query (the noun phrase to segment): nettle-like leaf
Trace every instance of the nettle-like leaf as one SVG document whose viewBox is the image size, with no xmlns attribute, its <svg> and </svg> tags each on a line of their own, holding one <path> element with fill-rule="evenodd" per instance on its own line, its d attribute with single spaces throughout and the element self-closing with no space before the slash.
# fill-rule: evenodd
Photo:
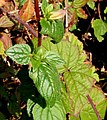
<svg viewBox="0 0 107 120">
<path fill-rule="evenodd" d="M 57 70 L 53 65 L 43 62 L 42 62 L 38 68 L 34 73 L 32 72 L 30 73 L 30 77 L 33 79 L 34 83 L 37 88 L 39 92 L 42 96 L 43 97 L 45 98 L 47 105 L 51 106 L 51 107 L 55 104 L 56 100 L 60 93 L 61 85 L 59 78 L 59 76 Z"/>
<path fill-rule="evenodd" d="M 56 67 L 56 66 L 58 67 L 64 64 L 64 60 L 60 58 L 60 56 L 59 55 L 55 53 L 50 51 L 42 50 L 42 47 L 40 50 L 39 48 L 36 54 L 34 53 L 31 60 L 32 68 L 30 72 L 30 77 L 33 79 L 34 83 L 37 88 L 39 92 L 42 96 L 43 97 L 45 98 L 47 105 L 52 106 L 54 105 L 56 101 L 58 96 L 60 96 L 57 94 L 60 94 L 61 84 L 59 79 L 59 75 L 57 70 Z"/>
<path fill-rule="evenodd" d="M 84 6 L 89 0 L 74 0 L 73 3 L 73 7 L 75 8 L 79 8 Z"/>
<path fill-rule="evenodd" d="M 97 88 L 93 87 L 91 93 L 89 94 L 94 104 L 102 119 L 104 119 L 106 109 L 107 105 L 107 102 L 105 98 L 104 94 L 100 88 Z M 90 103 L 88 101 L 88 105 L 87 103 L 84 108 L 82 110 L 80 114 L 81 119 L 86 120 L 98 120 L 98 119 L 95 112 L 92 107 Z"/>
<path fill-rule="evenodd" d="M 28 100 L 27 104 L 27 108 L 29 113 L 30 113 L 29 110 L 30 112 L 30 109 L 33 116 L 33 120 L 66 120 L 66 114 L 65 110 L 61 101 L 57 101 L 53 107 L 51 108 L 48 106 L 44 108 L 43 109 L 40 105 L 36 104 L 34 106 L 34 102 L 30 100 Z"/>
<path fill-rule="evenodd" d="M 0 20 L 0 27 L 4 27 L 3 28 L 7 27 L 11 27 L 15 24 L 5 15 L 1 17 Z"/>
<path fill-rule="evenodd" d="M 73 108 L 73 114 L 76 115 L 79 113 L 84 106 L 87 101 L 86 95 L 90 92 L 92 87 L 94 83 L 94 79 L 98 80 L 98 75 L 93 72 L 96 70 L 89 65 L 85 65 L 84 62 L 84 61 L 86 57 L 82 52 L 83 48 L 82 43 L 78 41 L 77 36 L 76 38 L 73 34 L 67 33 L 64 38 L 61 42 L 57 44 L 53 44 L 48 41 L 46 41 L 44 40 L 42 44 L 43 48 L 47 50 L 53 51 L 60 55 L 62 59 L 66 60 L 65 61 L 65 65 L 64 63 L 63 67 L 59 67 L 58 70 L 60 74 L 63 73 L 63 78 L 67 88 L 67 94 L 69 95 L 69 99 L 72 101 L 71 105 Z"/>
<path fill-rule="evenodd" d="M 26 44 L 17 44 L 11 47 L 6 51 L 6 55 L 10 57 L 11 59 L 19 64 L 25 65 L 29 64 L 30 60 L 31 50 L 30 46 Z"/>
<path fill-rule="evenodd" d="M 94 30 L 94 34 L 96 38 L 97 38 L 99 42 L 102 42 L 104 39 L 104 37 L 103 37 L 107 31 L 107 23 L 106 23 L 100 19 L 97 19 L 92 22 L 92 27 Z"/>
<path fill-rule="evenodd" d="M 64 31 L 64 29 L 63 22 L 59 20 L 53 21 L 48 21 L 44 19 L 41 19 L 40 23 L 42 28 L 41 30 L 41 34 L 43 34 L 47 35 L 51 37 L 55 43 L 56 43 L 60 42 L 63 37 Z"/>
</svg>

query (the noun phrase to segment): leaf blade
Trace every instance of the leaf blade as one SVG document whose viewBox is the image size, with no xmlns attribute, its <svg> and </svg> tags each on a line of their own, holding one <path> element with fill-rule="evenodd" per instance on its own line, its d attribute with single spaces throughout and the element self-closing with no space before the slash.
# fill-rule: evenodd
<svg viewBox="0 0 107 120">
<path fill-rule="evenodd" d="M 8 55 L 11 59 L 19 64 L 25 65 L 29 64 L 30 60 L 31 49 L 29 45 L 25 44 L 17 44 L 11 47 L 6 51 L 6 55 Z"/>
</svg>

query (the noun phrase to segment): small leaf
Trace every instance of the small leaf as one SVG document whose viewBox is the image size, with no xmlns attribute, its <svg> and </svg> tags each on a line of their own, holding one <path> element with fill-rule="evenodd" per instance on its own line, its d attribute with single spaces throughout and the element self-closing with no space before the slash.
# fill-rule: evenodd
<svg viewBox="0 0 107 120">
<path fill-rule="evenodd" d="M 33 120 L 66 120 L 66 114 L 65 110 L 61 101 L 57 101 L 53 107 L 51 108 L 48 106 L 44 108 L 43 109 L 40 105 L 36 104 L 35 104 L 33 108 L 29 108 L 33 110 L 31 111 L 33 116 Z M 28 107 L 29 104 L 33 104 L 33 100 L 32 103 L 30 99 L 27 104 Z"/>
<path fill-rule="evenodd" d="M 53 9 L 53 4 L 49 4 L 45 9 L 44 17 L 45 16 L 47 18 L 49 18 L 50 14 L 50 13 Z"/>
<path fill-rule="evenodd" d="M 64 17 L 66 13 L 66 10 L 64 9 L 60 9 L 60 10 L 53 12 L 52 11 L 49 19 L 54 20 L 59 19 Z"/>
<path fill-rule="evenodd" d="M 0 27 L 4 27 L 3 28 L 7 27 L 11 27 L 15 24 L 5 15 L 1 17 L 0 20 Z"/>
<path fill-rule="evenodd" d="M 106 105 L 107 107 L 106 102 L 106 100 L 104 95 L 102 91 L 98 88 L 93 88 L 90 94 L 90 96 L 96 108 L 99 113 L 99 114 L 103 120 L 105 115 L 106 109 Z M 92 107 L 90 103 L 88 101 L 88 105 L 87 103 L 84 108 L 82 110 L 80 114 L 81 118 L 81 119 L 86 120 L 98 120 L 98 119 L 95 112 Z"/>
<path fill-rule="evenodd" d="M 85 6 L 85 4 L 90 0 L 74 0 L 73 3 L 73 7 L 76 8 L 80 8 L 84 6 Z"/>
<path fill-rule="evenodd" d="M 105 14 L 107 14 L 107 6 L 104 11 Z"/>
<path fill-rule="evenodd" d="M 31 49 L 29 45 L 25 44 L 17 44 L 11 47 L 6 51 L 6 55 L 8 55 L 11 59 L 19 64 L 25 65 L 29 64 L 30 60 Z"/>
<path fill-rule="evenodd" d="M 95 2 L 93 0 L 89 0 L 87 3 L 87 4 L 90 8 L 94 10 L 95 8 Z"/>
<path fill-rule="evenodd" d="M 42 27 L 41 34 L 45 34 L 51 37 L 55 43 L 56 43 L 60 42 L 63 37 L 64 31 L 64 27 L 62 21 L 56 20 L 58 21 L 51 21 L 51 22 L 44 19 L 43 18 L 40 22 L 40 23 Z"/>
<path fill-rule="evenodd" d="M 0 55 L 4 55 L 4 51 L 5 51 L 2 41 L 0 41 Z"/>
<path fill-rule="evenodd" d="M 38 68 L 36 72 L 32 73 L 31 71 L 30 74 L 31 79 L 33 79 L 34 83 L 41 95 L 45 98 L 47 105 L 51 106 L 52 107 L 55 103 L 58 96 L 59 93 L 60 95 L 60 90 L 61 86 L 58 73 L 55 67 L 51 65 L 50 65 L 47 63 L 42 63 Z"/>
<path fill-rule="evenodd" d="M 42 4 L 41 8 L 44 15 L 45 15 L 45 14 L 46 10 L 45 12 L 47 5 L 48 7 L 48 3 L 47 0 L 42 0 Z"/>
<path fill-rule="evenodd" d="M 9 35 L 9 34 L 4 33 L 0 33 L 0 41 L 2 41 L 4 49 L 6 50 L 10 47 L 12 46 L 12 41 Z"/>
<path fill-rule="evenodd" d="M 78 17 L 85 19 L 87 19 L 88 16 L 82 8 L 78 8 L 76 11 L 78 12 L 76 12 Z"/>
<path fill-rule="evenodd" d="M 19 5 L 20 7 L 28 0 L 19 0 Z"/>
<path fill-rule="evenodd" d="M 25 21 L 25 22 L 33 17 L 34 11 L 34 7 L 32 1 L 33 0 L 27 0 L 27 2 L 25 2 L 25 3 L 19 12 L 19 13 L 21 20 Z"/>
<path fill-rule="evenodd" d="M 94 34 L 100 43 L 101 42 L 104 40 L 104 37 L 103 37 L 107 31 L 107 23 L 103 22 L 101 19 L 97 19 L 92 22 L 92 27 L 94 30 Z"/>
</svg>

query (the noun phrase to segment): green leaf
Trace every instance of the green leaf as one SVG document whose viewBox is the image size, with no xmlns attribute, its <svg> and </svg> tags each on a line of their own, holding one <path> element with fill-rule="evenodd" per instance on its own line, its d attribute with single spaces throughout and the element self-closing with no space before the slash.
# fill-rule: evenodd
<svg viewBox="0 0 107 120">
<path fill-rule="evenodd" d="M 42 0 L 42 4 L 41 8 L 44 15 L 45 15 L 45 10 L 48 5 L 48 4 L 47 0 Z"/>
<path fill-rule="evenodd" d="M 19 6 L 20 8 L 23 4 L 24 6 L 24 3 L 28 0 L 19 0 Z"/>
<path fill-rule="evenodd" d="M 87 15 L 88 16 L 82 8 L 77 8 L 79 9 L 76 9 L 77 16 L 84 19 L 87 19 Z"/>
<path fill-rule="evenodd" d="M 76 115 L 79 113 L 87 101 L 86 97 L 87 93 L 89 93 L 90 92 L 92 87 L 94 83 L 94 79 L 99 80 L 98 77 L 99 76 L 95 73 L 95 68 L 90 65 L 85 65 L 84 62 L 86 58 L 86 55 L 82 53 L 83 49 L 83 48 L 82 44 L 74 34 L 66 33 L 63 39 L 60 43 L 56 44 L 51 43 L 48 41 L 43 41 L 42 44 L 43 48 L 47 50 L 48 51 L 53 51 L 59 55 L 65 62 L 65 65 L 64 63 L 63 67 L 58 68 L 59 73 L 62 74 L 63 72 L 63 78 L 65 83 L 67 87 L 67 93 L 69 97 L 69 98 L 72 102 L 71 106 L 73 107 L 73 114 Z"/>
<path fill-rule="evenodd" d="M 100 115 L 103 120 L 105 115 L 106 109 L 107 103 L 106 105 L 107 102 L 103 93 L 99 88 L 94 88 L 93 86 L 92 92 L 91 90 L 90 96 L 96 108 L 99 113 L 99 115 Z M 83 109 L 80 114 L 81 118 L 81 119 L 86 120 L 98 120 L 98 119 L 95 112 L 92 107 L 90 103 L 88 102 Z"/>
<path fill-rule="evenodd" d="M 94 10 L 95 8 L 95 2 L 93 0 L 89 0 L 87 3 L 87 4 L 90 8 Z"/>
<path fill-rule="evenodd" d="M 97 19 L 92 22 L 92 27 L 94 30 L 94 34 L 96 38 L 97 38 L 99 42 L 102 42 L 104 39 L 104 37 L 103 37 L 107 31 L 107 23 L 106 23 L 100 19 Z"/>
<path fill-rule="evenodd" d="M 58 73 L 55 67 L 54 66 L 44 62 L 43 61 L 39 67 L 38 67 L 37 71 L 34 72 L 30 72 L 30 76 L 32 80 L 33 78 L 34 83 L 37 88 L 39 92 L 42 96 L 43 97 L 45 98 L 47 105 L 52 106 L 55 104 L 56 100 L 60 93 L 61 86 Z"/>
<path fill-rule="evenodd" d="M 31 50 L 30 46 L 26 44 L 17 44 L 11 47 L 6 51 L 6 55 L 8 55 L 11 59 L 19 64 L 25 65 L 29 64 L 30 60 Z"/>
<path fill-rule="evenodd" d="M 84 6 L 89 0 L 74 0 L 73 3 L 73 7 L 76 8 L 80 8 Z"/>
<path fill-rule="evenodd" d="M 33 120 L 66 120 L 66 114 L 65 110 L 61 101 L 57 101 L 59 102 L 56 102 L 54 106 L 52 108 L 48 107 L 50 106 L 43 108 L 39 105 L 37 104 L 36 103 L 32 109 Z M 32 106 L 33 102 L 32 103 L 30 99 L 27 104 L 27 106 L 30 104 Z M 30 110 L 31 108 L 31 107 L 29 108 Z"/>
<path fill-rule="evenodd" d="M 7 27 L 11 27 L 15 24 L 5 15 L 1 17 L 0 20 L 0 27 L 4 27 L 3 28 Z"/>
<path fill-rule="evenodd" d="M 105 14 L 107 14 L 107 6 L 104 11 Z"/>
<path fill-rule="evenodd" d="M 49 18 L 50 14 L 51 11 L 52 13 L 53 8 L 53 4 L 49 4 L 45 9 L 45 17 Z"/>
<path fill-rule="evenodd" d="M 64 29 L 63 22 L 59 20 L 53 21 L 48 21 L 44 19 L 43 18 L 40 22 L 40 23 L 42 27 L 41 34 L 45 34 L 52 38 L 55 43 L 56 43 L 60 42 L 63 37 L 64 31 Z"/>
<path fill-rule="evenodd" d="M 6 120 L 6 119 L 3 113 L 0 112 L 0 120 Z"/>
<path fill-rule="evenodd" d="M 65 63 L 63 59 L 61 59 L 61 57 L 57 54 L 54 52 L 49 51 L 47 52 L 46 53 L 44 56 L 45 61 L 50 64 L 52 64 L 56 66 L 61 66 Z"/>
</svg>

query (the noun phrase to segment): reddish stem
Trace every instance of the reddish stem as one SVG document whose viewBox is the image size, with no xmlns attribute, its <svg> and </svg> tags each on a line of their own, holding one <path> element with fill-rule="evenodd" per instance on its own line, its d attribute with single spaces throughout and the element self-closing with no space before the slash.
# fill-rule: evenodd
<svg viewBox="0 0 107 120">
<path fill-rule="evenodd" d="M 38 47 L 41 46 L 41 36 L 40 32 L 41 30 L 40 21 L 40 17 L 39 4 L 38 0 L 34 0 L 34 3 L 35 7 L 34 5 L 36 16 L 36 18 L 38 22 Z"/>
<path fill-rule="evenodd" d="M 87 98 L 93 109 L 96 114 L 96 115 L 98 119 L 98 120 L 102 120 L 100 116 L 98 111 L 97 111 L 96 107 L 93 102 L 90 96 L 88 95 L 87 94 Z"/>
</svg>

